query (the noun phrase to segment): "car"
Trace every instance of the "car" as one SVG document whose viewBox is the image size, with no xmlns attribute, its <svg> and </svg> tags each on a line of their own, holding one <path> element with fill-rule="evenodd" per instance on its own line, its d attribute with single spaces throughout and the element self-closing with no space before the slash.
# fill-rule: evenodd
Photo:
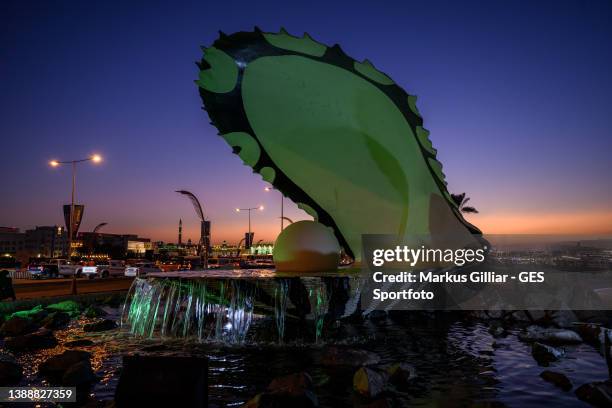
<svg viewBox="0 0 612 408">
<path fill-rule="evenodd" d="M 130 266 L 125 267 L 124 275 L 127 277 L 138 277 L 147 275 L 149 273 L 162 272 L 162 269 L 153 263 L 151 262 L 140 262 Z"/>
<path fill-rule="evenodd" d="M 76 275 L 76 277 L 80 277 L 82 275 L 82 271 L 83 265 L 70 261 L 63 259 L 56 259 L 51 261 L 58 266 L 58 272 L 60 276 L 65 277 Z"/>
<path fill-rule="evenodd" d="M 71 276 L 76 273 L 79 277 L 81 273 L 81 265 L 72 263 L 65 259 L 56 258 L 45 261 L 31 263 L 28 267 L 27 270 L 31 278 L 35 279 L 48 278 L 55 278 L 61 276 Z"/>
<path fill-rule="evenodd" d="M 91 279 L 96 278 L 94 277 L 104 278 L 122 276 L 124 276 L 125 266 L 125 262 L 121 260 L 112 260 L 100 263 L 93 265 L 83 266 L 82 270 L 82 274 L 87 276 Z"/>
<path fill-rule="evenodd" d="M 53 278 L 59 276 L 59 272 L 58 265 L 53 263 L 45 262 L 40 263 L 33 263 L 28 265 L 27 271 L 31 279 Z"/>
</svg>

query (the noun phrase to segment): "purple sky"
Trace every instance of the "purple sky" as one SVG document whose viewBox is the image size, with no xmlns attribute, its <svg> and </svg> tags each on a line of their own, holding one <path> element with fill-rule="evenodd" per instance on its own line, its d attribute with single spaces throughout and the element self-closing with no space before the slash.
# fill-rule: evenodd
<svg viewBox="0 0 612 408">
<path fill-rule="evenodd" d="M 23 228 L 63 223 L 60 205 L 70 199 L 69 168 L 49 169 L 49 159 L 71 159 L 97 152 L 106 158 L 102 166 L 81 165 L 78 174 L 78 198 L 87 205 L 83 229 L 88 231 L 100 222 L 108 222 L 106 232 L 133 233 L 162 240 L 175 240 L 177 219 L 184 218 L 184 238 L 198 239 L 196 219 L 189 202 L 172 191 L 187 188 L 199 195 L 213 224 L 213 239 L 237 242 L 246 227 L 246 214 L 235 214 L 233 207 L 263 205 L 267 208 L 252 219 L 257 238 L 273 239 L 278 230 L 279 194 L 263 192 L 265 184 L 236 158 L 209 123 L 194 83 L 201 46 L 213 43 L 219 29 L 229 33 L 258 26 L 267 31 L 277 31 L 282 25 L 292 34 L 310 33 L 315 39 L 328 44 L 338 43 L 355 59 L 368 58 L 409 92 L 419 96 L 418 105 L 444 168 L 452 192 L 466 191 L 481 214 L 470 219 L 486 231 L 499 232 L 510 222 L 546 232 L 559 223 L 588 232 L 612 232 L 612 110 L 609 99 L 612 94 L 612 3 L 603 1 L 474 2 L 276 2 L 200 1 L 177 7 L 175 2 L 65 1 L 15 1 L 0 2 L 0 129 L 3 151 L 0 167 L 3 181 L 0 224 Z M 292 205 L 287 205 L 287 216 L 296 219 L 307 217 Z M 549 224 L 537 227 L 548 216 Z"/>
</svg>

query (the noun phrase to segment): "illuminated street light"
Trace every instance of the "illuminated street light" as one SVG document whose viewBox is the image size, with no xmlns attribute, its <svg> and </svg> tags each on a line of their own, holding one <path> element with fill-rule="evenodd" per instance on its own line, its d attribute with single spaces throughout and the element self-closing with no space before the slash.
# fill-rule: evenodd
<svg viewBox="0 0 612 408">
<path fill-rule="evenodd" d="M 283 231 L 284 227 L 284 218 L 285 220 L 284 213 L 284 196 L 281 192 L 280 194 L 281 198 L 281 212 L 280 216 L 281 224 L 281 232 Z M 269 192 L 273 190 L 273 189 L 274 188 L 268 186 L 263 189 L 267 192 Z"/>
<path fill-rule="evenodd" d="M 261 205 L 259 207 L 239 208 L 235 208 L 235 211 L 238 212 L 244 211 L 248 211 L 248 245 L 244 246 L 250 248 L 252 243 L 251 234 L 251 212 L 252 210 L 256 210 L 263 211 L 265 206 Z"/>
<path fill-rule="evenodd" d="M 89 161 L 96 163 L 102 162 L 102 158 L 99 154 L 94 154 L 84 159 L 62 161 L 56 160 L 51 160 L 49 163 L 50 166 L 55 168 L 65 164 L 70 164 L 72 171 L 72 180 L 71 201 L 69 223 L 68 255 L 69 261 L 72 256 L 72 250 L 74 219 L 74 212 L 76 188 L 76 164 Z M 72 295 L 76 295 L 77 291 L 76 282 L 76 267 L 73 274 L 71 290 Z"/>
</svg>

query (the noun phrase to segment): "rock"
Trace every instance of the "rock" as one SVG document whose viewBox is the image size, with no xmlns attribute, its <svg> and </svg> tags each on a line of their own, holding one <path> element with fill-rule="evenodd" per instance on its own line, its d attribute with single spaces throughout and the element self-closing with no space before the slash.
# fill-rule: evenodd
<svg viewBox="0 0 612 408">
<path fill-rule="evenodd" d="M 551 346 L 546 345 L 541 343 L 535 342 L 532 346 L 532 355 L 537 362 L 541 365 L 546 366 L 551 362 L 557 361 L 561 357 L 564 355 L 564 351 Z"/>
<path fill-rule="evenodd" d="M 41 321 L 42 326 L 49 329 L 58 329 L 65 326 L 70 322 L 71 318 L 69 314 L 64 312 L 52 312 L 46 317 Z"/>
<path fill-rule="evenodd" d="M 409 386 L 410 381 L 416 377 L 416 371 L 412 365 L 405 363 L 397 363 L 387 368 L 388 381 L 399 389 L 404 389 Z"/>
<path fill-rule="evenodd" d="M 492 324 L 489 328 L 488 332 L 494 337 L 501 337 L 505 335 L 506 331 L 503 326 L 502 326 L 498 324 Z"/>
<path fill-rule="evenodd" d="M 11 356 L 4 354 L 0 354 L 0 385 L 1 387 L 18 385 L 23 376 L 23 372 L 22 368 Z"/>
<path fill-rule="evenodd" d="M 145 352 L 153 352 L 166 351 L 168 348 L 168 346 L 164 344 L 154 344 L 150 345 L 147 345 L 142 347 L 141 350 Z"/>
<path fill-rule="evenodd" d="M 101 308 L 94 305 L 90 305 L 84 310 L 83 315 L 86 317 L 91 318 L 102 317 L 107 315 L 107 313 Z"/>
<path fill-rule="evenodd" d="M 582 385 L 576 389 L 575 393 L 579 399 L 597 407 L 612 407 L 612 380 L 608 380 L 604 382 L 595 382 Z"/>
<path fill-rule="evenodd" d="M 95 343 L 91 340 L 87 339 L 78 339 L 76 340 L 68 341 L 64 343 L 64 346 L 71 348 L 74 347 L 84 347 L 93 345 Z"/>
<path fill-rule="evenodd" d="M 70 368 L 78 363 L 85 362 L 90 365 L 91 354 L 89 352 L 78 350 L 67 350 L 62 353 L 49 358 L 44 362 L 40 364 L 38 370 L 40 375 L 55 383 L 60 383 L 65 374 Z"/>
<path fill-rule="evenodd" d="M 387 312 L 383 310 L 372 310 L 367 316 L 368 319 L 374 322 L 379 322 L 385 320 L 387 317 Z"/>
<path fill-rule="evenodd" d="M 388 378 L 388 374 L 385 372 L 366 367 L 362 367 L 354 374 L 353 381 L 353 388 L 356 393 L 368 398 L 373 398 L 379 395 L 384 391 Z"/>
<path fill-rule="evenodd" d="M 585 341 L 591 343 L 600 343 L 600 335 L 602 331 L 602 327 L 598 324 L 592 323 L 574 323 L 573 325 L 574 331 L 575 329 Z"/>
<path fill-rule="evenodd" d="M 8 349 L 15 351 L 20 351 L 31 350 L 56 347 L 57 343 L 57 340 L 51 331 L 47 329 L 41 328 L 38 331 L 20 336 L 10 337 L 6 337 L 4 346 Z"/>
<path fill-rule="evenodd" d="M 86 332 L 97 332 L 111 330 L 117 328 L 117 324 L 114 320 L 108 319 L 102 319 L 91 323 L 88 323 L 83 326 L 83 330 Z"/>
<path fill-rule="evenodd" d="M 528 327 L 521 333 L 518 336 L 520 340 L 530 342 L 538 342 L 550 344 L 577 344 L 583 341 L 579 334 L 571 330 L 565 329 L 544 328 L 533 325 Z"/>
<path fill-rule="evenodd" d="M 565 391 L 571 390 L 573 386 L 571 382 L 568 377 L 561 373 L 556 372 L 548 370 L 544 370 L 540 375 L 541 378 L 548 382 L 549 382 Z"/>
<path fill-rule="evenodd" d="M 264 392 L 257 395 L 242 406 L 244 408 L 272 408 L 281 407 L 310 408 L 318 406 L 318 401 L 316 396 L 313 391 L 313 386 L 311 377 L 307 373 L 302 372 L 291 374 L 273 379 Z"/>
<path fill-rule="evenodd" d="M 89 358 L 76 363 L 70 366 L 64 373 L 61 380 L 62 385 L 67 386 L 80 386 L 89 385 L 94 382 L 96 378 L 92 369 L 91 364 Z"/>
<path fill-rule="evenodd" d="M 380 361 L 380 357 L 374 353 L 359 349 L 344 348 L 338 347 L 327 347 L 324 352 L 323 356 L 321 358 L 321 364 L 325 366 L 365 366 L 378 364 Z"/>
<path fill-rule="evenodd" d="M 0 328 L 0 337 L 11 337 L 24 335 L 35 331 L 39 328 L 30 318 L 26 318 L 17 316 L 13 316 L 2 324 Z"/>
<path fill-rule="evenodd" d="M 116 388 L 115 399 L 117 407 L 207 407 L 207 358 L 192 356 L 160 356 L 126 355 L 123 359 L 123 369 Z"/>
</svg>

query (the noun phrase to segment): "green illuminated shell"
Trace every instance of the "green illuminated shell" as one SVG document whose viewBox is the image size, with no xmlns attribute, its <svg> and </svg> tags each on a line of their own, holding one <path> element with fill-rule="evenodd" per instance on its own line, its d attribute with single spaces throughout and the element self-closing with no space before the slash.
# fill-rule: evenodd
<svg viewBox="0 0 612 408">
<path fill-rule="evenodd" d="M 347 252 L 360 260 L 362 234 L 395 234 L 399 237 L 416 234 L 480 233 L 478 229 L 465 221 L 448 193 L 442 169 L 416 106 L 416 97 L 408 94 L 368 61 L 358 62 L 347 56 L 338 45 L 329 47 L 315 41 L 306 34 L 300 38 L 291 36 L 283 30 L 278 34 L 264 33 L 257 29 L 253 32 L 239 32 L 228 36 L 223 34 L 211 47 L 205 49 L 197 82 L 205 109 L 220 133 L 244 162 L 321 223 L 333 228 L 336 236 Z"/>
</svg>

